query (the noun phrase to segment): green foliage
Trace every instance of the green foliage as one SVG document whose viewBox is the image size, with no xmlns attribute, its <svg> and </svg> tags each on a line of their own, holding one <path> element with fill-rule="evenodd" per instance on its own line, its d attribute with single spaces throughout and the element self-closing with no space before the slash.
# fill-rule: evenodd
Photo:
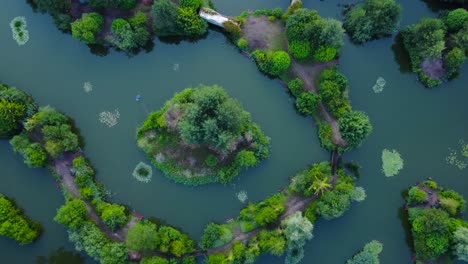
<svg viewBox="0 0 468 264">
<path fill-rule="evenodd" d="M 294 40 L 290 42 L 288 42 L 288 49 L 292 56 L 297 59 L 304 59 L 308 57 L 310 53 L 311 49 L 310 43 L 308 41 L 302 40 Z"/>
<path fill-rule="evenodd" d="M 458 193 L 452 190 L 443 190 L 445 191 L 438 192 L 439 199 L 441 200 L 441 204 L 443 209 L 447 210 L 451 215 L 456 215 L 460 214 L 464 212 L 466 207 L 466 202 L 463 197 Z M 444 202 L 442 201 L 445 200 Z"/>
<path fill-rule="evenodd" d="M 201 248 L 205 249 L 209 249 L 213 247 L 215 243 L 221 236 L 223 231 L 221 226 L 217 224 L 213 223 L 211 223 L 206 226 L 200 243 Z"/>
<path fill-rule="evenodd" d="M 19 209 L 15 208 L 14 204 L 4 196 L 0 193 L 0 236 L 3 236 L 11 238 L 15 240 L 21 244 L 29 244 L 33 242 L 40 234 L 40 224 L 32 221 L 22 214 Z"/>
<path fill-rule="evenodd" d="M 318 122 L 317 125 L 318 126 L 318 130 L 317 130 L 320 143 L 322 147 L 328 150 L 334 150 L 336 147 L 332 140 L 333 135 L 333 131 L 331 127 L 328 123 L 324 122 Z"/>
<path fill-rule="evenodd" d="M 236 100 L 229 98 L 226 92 L 220 86 L 201 86 L 193 91 L 191 98 L 191 102 L 183 106 L 185 113 L 180 119 L 178 123 L 178 127 L 180 131 L 182 140 L 188 144 L 207 144 L 214 148 L 223 152 L 228 152 L 237 141 L 243 125 L 244 126 L 250 122 L 250 117 L 248 113 L 243 110 L 241 106 Z"/>
<path fill-rule="evenodd" d="M 336 118 L 340 118 L 345 114 L 351 111 L 351 107 L 349 103 L 345 97 L 343 93 L 346 89 L 347 85 L 347 80 L 345 76 L 339 73 L 335 67 L 322 71 L 319 77 L 319 93 L 321 97 L 329 112 Z"/>
<path fill-rule="evenodd" d="M 284 253 L 286 246 L 286 239 L 282 234 L 280 230 L 273 230 L 269 231 L 265 230 L 261 230 L 257 237 L 258 243 L 258 244 L 262 252 L 268 252 L 273 255 L 276 256 L 280 256 Z"/>
<path fill-rule="evenodd" d="M 241 35 L 242 31 L 239 25 L 238 24 L 228 20 L 229 21 L 224 22 L 223 25 L 225 30 L 228 34 L 229 37 L 233 40 L 234 40 L 238 39 Z"/>
<path fill-rule="evenodd" d="M 411 227 L 415 253 L 417 258 L 423 260 L 434 260 L 445 253 L 449 250 L 449 242 L 452 235 L 449 228 L 450 222 L 449 215 L 444 211 L 437 209 L 419 209 L 415 215 L 415 209 L 411 208 L 409 211 Z"/>
<path fill-rule="evenodd" d="M 134 178 L 141 182 L 147 182 L 151 181 L 152 175 L 153 174 L 151 166 L 143 162 L 139 162 L 136 166 L 132 174 Z"/>
<path fill-rule="evenodd" d="M 116 242 L 110 242 L 106 244 L 105 244 L 100 253 L 100 263 L 103 264 L 127 264 L 128 253 L 128 249 L 126 247 L 124 243 Z"/>
<path fill-rule="evenodd" d="M 66 124 L 62 124 L 58 125 L 44 125 L 42 129 L 42 133 L 44 137 L 45 143 L 45 148 L 50 155 L 55 158 L 61 155 L 65 151 L 75 151 L 78 147 L 78 139 L 77 135 L 73 133 L 70 125 Z"/>
<path fill-rule="evenodd" d="M 118 18 L 113 21 L 111 27 L 111 31 L 113 36 L 111 41 L 113 45 L 122 50 L 131 50 L 144 45 L 149 41 L 150 35 L 146 28 L 146 23 L 147 17 L 142 13 L 137 13 L 134 17 L 130 18 L 131 23 L 122 18 Z"/>
<path fill-rule="evenodd" d="M 317 205 L 316 201 L 312 201 L 314 202 L 309 203 L 304 214 L 304 215 L 312 224 L 316 222 L 317 221 L 319 216 L 317 213 Z"/>
<path fill-rule="evenodd" d="M 326 62 L 331 60 L 335 58 L 336 54 L 336 49 L 332 47 L 326 46 L 319 46 L 317 50 L 314 53 L 314 60 L 321 62 Z"/>
<path fill-rule="evenodd" d="M 449 31 L 453 31 L 454 32 L 459 30 L 463 28 L 466 23 L 468 23 L 468 11 L 462 8 L 458 8 L 458 9 L 453 10 L 448 13 L 447 16 L 444 21 Z"/>
<path fill-rule="evenodd" d="M 140 264 L 170 264 L 168 260 L 164 258 L 155 256 L 153 257 L 143 258 L 140 262 Z"/>
<path fill-rule="evenodd" d="M 0 87 L 4 88 L 0 90 L 0 137 L 10 137 L 19 131 L 21 127 L 21 123 L 25 121 L 27 118 L 32 116 L 37 110 L 37 106 L 31 96 L 15 88 L 11 87 L 3 86 L 0 82 Z"/>
<path fill-rule="evenodd" d="M 115 230 L 121 227 L 128 221 L 128 217 L 125 213 L 125 207 L 117 204 L 114 204 L 103 202 L 98 205 L 98 211 L 100 212 L 100 216 L 105 225 L 107 225 L 111 230 Z"/>
<path fill-rule="evenodd" d="M 118 8 L 124 10 L 129 10 L 136 6 L 136 0 L 88 0 L 89 4 L 95 9 L 103 9 Z"/>
<path fill-rule="evenodd" d="M 69 230 L 69 240 L 73 243 L 75 243 L 75 249 L 78 251 L 85 251 L 89 256 L 97 261 L 101 260 L 101 258 L 107 260 L 111 258 L 112 262 L 110 263 L 117 263 L 119 264 L 126 260 L 127 255 L 123 256 L 120 251 L 118 255 L 112 255 L 112 246 L 107 246 L 108 243 L 112 243 L 106 238 L 105 234 L 100 231 L 99 227 L 92 222 L 88 221 L 83 224 L 81 228 L 74 230 Z M 108 261 L 106 264 L 110 264 Z"/>
<path fill-rule="evenodd" d="M 53 16 L 60 13 L 64 13 L 70 9 L 71 7 L 71 0 L 56 1 L 54 0 L 33 0 L 32 2 L 36 5 L 38 10 L 41 12 L 48 12 Z"/>
<path fill-rule="evenodd" d="M 210 154 L 205 160 L 205 164 L 209 167 L 216 167 L 218 162 L 217 161 L 217 160 L 215 156 Z"/>
<path fill-rule="evenodd" d="M 71 24 L 72 36 L 79 40 L 84 42 L 87 44 L 94 44 L 98 42 L 96 37 L 98 33 L 100 33 L 104 24 L 104 18 L 100 14 L 96 13 L 84 13 L 80 19 L 78 19 Z"/>
<path fill-rule="evenodd" d="M 257 204 L 250 203 L 247 207 L 241 210 L 239 218 L 241 221 L 250 222 L 254 224 L 259 226 L 263 226 L 273 222 L 284 212 L 285 208 L 284 204 L 285 200 L 284 195 L 280 194 L 276 194 L 262 201 Z"/>
<path fill-rule="evenodd" d="M 237 47 L 242 50 L 245 51 L 247 51 L 249 47 L 249 45 L 247 40 L 243 38 L 240 38 L 237 42 Z"/>
<path fill-rule="evenodd" d="M 418 79 L 425 87 L 429 88 L 433 88 L 441 84 L 442 82 L 442 80 L 437 79 L 433 79 L 425 74 L 419 67 L 416 71 L 418 74 Z"/>
<path fill-rule="evenodd" d="M 307 92 L 304 92 L 297 98 L 296 102 L 296 106 L 299 112 L 306 115 L 311 115 L 315 113 L 318 106 L 321 100 L 320 96 L 311 91 Z"/>
<path fill-rule="evenodd" d="M 303 196 L 309 196 L 315 193 L 317 194 L 321 193 L 330 187 L 329 181 L 329 177 L 331 173 L 331 168 L 329 162 L 322 162 L 313 165 L 311 169 L 307 171 L 302 171 L 295 175 L 291 180 L 289 187 L 293 192 L 299 194 Z"/>
<path fill-rule="evenodd" d="M 440 19 L 430 18 L 423 18 L 419 23 L 405 27 L 402 31 L 404 45 L 410 56 L 412 64 L 414 70 L 418 68 L 420 63 L 425 59 L 440 58 L 445 47 L 445 26 Z"/>
<path fill-rule="evenodd" d="M 301 8 L 302 8 L 302 2 L 303 1 L 299 0 L 293 4 L 288 6 L 287 11 L 283 14 L 282 19 L 286 21 L 288 17 L 292 15 L 295 11 Z"/>
<path fill-rule="evenodd" d="M 186 7 L 190 8 L 197 9 L 201 7 L 203 2 L 202 0 L 180 0 L 179 3 L 180 6 L 185 8 Z"/>
<path fill-rule="evenodd" d="M 178 16 L 177 17 L 176 24 L 181 35 L 189 37 L 197 37 L 201 36 L 205 34 L 208 28 L 208 24 L 205 20 L 201 19 L 195 9 L 191 8 L 179 8 Z"/>
<path fill-rule="evenodd" d="M 353 41 L 360 43 L 370 40 L 384 37 L 393 34 L 397 28 L 401 18 L 401 6 L 393 0 L 367 0 L 355 6 L 345 14 L 345 19 L 344 26 L 346 30 L 350 35 Z"/>
<path fill-rule="evenodd" d="M 459 227 L 454 233 L 454 252 L 458 259 L 464 261 L 468 261 L 468 228 L 464 227 Z"/>
<path fill-rule="evenodd" d="M 382 251 L 383 249 L 383 245 L 379 241 L 373 240 L 364 246 L 363 250 L 358 253 L 346 262 L 346 264 L 378 264 L 380 263 L 379 259 L 379 255 Z"/>
<path fill-rule="evenodd" d="M 177 6 L 170 0 L 160 0 L 158 1 L 154 1 L 152 8 L 153 25 L 154 33 L 158 36 L 174 36 L 178 35 L 178 28 L 177 24 L 178 10 Z"/>
<path fill-rule="evenodd" d="M 450 79 L 457 76 L 458 75 L 458 71 L 461 66 L 465 60 L 465 54 L 463 50 L 459 48 L 455 47 L 447 53 L 445 54 L 444 59 L 444 65 L 446 77 Z"/>
<path fill-rule="evenodd" d="M 68 227 L 72 229 L 77 229 L 82 227 L 84 223 L 88 218 L 87 209 L 83 201 L 77 199 L 73 199 L 66 202 L 66 204 L 59 208 L 55 217 L 54 220 L 55 221 Z"/>
<path fill-rule="evenodd" d="M 193 241 L 187 235 L 183 234 L 175 228 L 167 226 L 161 226 L 158 231 L 160 240 L 159 251 L 165 253 L 169 253 L 177 257 L 179 257 L 194 250 L 193 246 Z"/>
<path fill-rule="evenodd" d="M 236 154 L 236 163 L 242 168 L 247 168 L 252 167 L 258 164 L 258 161 L 256 157 L 255 156 L 254 152 L 247 150 L 243 150 Z"/>
<path fill-rule="evenodd" d="M 408 196 L 407 201 L 408 204 L 421 203 L 425 201 L 427 197 L 426 192 L 425 192 L 418 187 L 417 186 L 413 186 L 408 192 Z"/>
<path fill-rule="evenodd" d="M 288 87 L 292 95 L 297 98 L 298 97 L 304 92 L 303 87 L 303 83 L 301 79 L 297 78 L 295 78 L 288 83 Z"/>
<path fill-rule="evenodd" d="M 156 225 L 148 221 L 140 221 L 135 225 L 129 228 L 127 237 L 125 242 L 127 247 L 132 250 L 140 251 L 141 250 L 154 250 L 158 248 L 160 243 L 160 240 Z"/>
<path fill-rule="evenodd" d="M 20 134 L 15 136 L 10 140 L 10 144 L 12 147 L 15 153 L 24 153 L 25 150 L 31 143 L 26 133 L 22 133 Z"/>
<path fill-rule="evenodd" d="M 259 68 L 263 73 L 273 76 L 277 76 L 289 68 L 291 62 L 289 56 L 286 52 L 282 51 L 265 51 L 255 50 L 252 54 Z"/>
<path fill-rule="evenodd" d="M 282 228 L 287 242 L 288 254 L 286 258 L 286 263 L 298 263 L 303 258 L 297 256 L 297 251 L 303 251 L 303 247 L 306 241 L 312 239 L 313 235 L 312 236 L 313 227 L 312 223 L 306 218 L 302 216 L 301 212 L 298 211 L 291 215 L 281 222 L 281 226 Z"/>
<path fill-rule="evenodd" d="M 356 111 L 352 111 L 354 112 L 349 112 L 344 114 L 339 120 L 338 124 L 340 133 L 344 140 L 346 140 L 348 144 L 348 148 L 359 147 L 363 142 L 369 135 L 372 131 L 372 126 L 368 117 L 365 113 Z"/>
<path fill-rule="evenodd" d="M 353 184 L 343 182 L 337 184 L 333 190 L 326 192 L 322 194 L 317 202 L 317 214 L 328 220 L 340 217 L 349 209 L 351 201 L 354 188 Z"/>
<path fill-rule="evenodd" d="M 42 146 L 38 143 L 32 143 L 26 147 L 23 153 L 24 159 L 25 164 L 32 168 L 39 167 L 44 167 L 47 165 L 48 157 L 46 152 Z"/>
<path fill-rule="evenodd" d="M 401 169 L 403 169 L 404 162 L 400 155 L 396 150 L 392 150 L 384 149 L 382 152 L 382 157 L 381 155 L 382 163 L 382 172 L 383 170 L 385 176 L 389 177 L 397 175 Z"/>
</svg>

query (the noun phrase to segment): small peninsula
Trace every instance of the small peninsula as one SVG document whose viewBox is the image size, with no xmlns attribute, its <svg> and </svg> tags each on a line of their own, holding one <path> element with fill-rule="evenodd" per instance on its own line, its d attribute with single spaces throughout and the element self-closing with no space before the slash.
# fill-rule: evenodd
<svg viewBox="0 0 468 264">
<path fill-rule="evenodd" d="M 245 111 L 237 100 L 230 98 L 223 88 L 219 86 L 207 86 L 201 85 L 196 88 L 188 88 L 177 94 L 165 104 L 161 110 L 151 113 L 147 119 L 137 132 L 138 145 L 147 155 L 151 162 L 169 178 L 175 181 L 189 185 L 199 185 L 214 182 L 228 183 L 240 173 L 241 169 L 255 166 L 269 155 L 269 138 L 263 135 L 258 125 L 252 122 L 250 114 Z"/>
</svg>

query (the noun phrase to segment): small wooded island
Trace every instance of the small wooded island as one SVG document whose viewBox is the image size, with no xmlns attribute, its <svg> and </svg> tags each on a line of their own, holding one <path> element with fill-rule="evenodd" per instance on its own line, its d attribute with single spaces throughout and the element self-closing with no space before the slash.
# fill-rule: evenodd
<svg viewBox="0 0 468 264">
<path fill-rule="evenodd" d="M 137 132 L 138 146 L 143 149 L 152 163 L 168 177 L 175 181 L 190 185 L 198 185 L 213 182 L 227 183 L 240 173 L 241 169 L 257 165 L 259 161 L 268 157 L 269 138 L 264 136 L 258 126 L 251 121 L 250 114 L 245 111 L 237 100 L 230 98 L 223 88 L 219 86 L 201 86 L 194 88 L 188 88 L 177 94 L 165 104 L 161 110 L 151 113 L 147 119 Z"/>
</svg>

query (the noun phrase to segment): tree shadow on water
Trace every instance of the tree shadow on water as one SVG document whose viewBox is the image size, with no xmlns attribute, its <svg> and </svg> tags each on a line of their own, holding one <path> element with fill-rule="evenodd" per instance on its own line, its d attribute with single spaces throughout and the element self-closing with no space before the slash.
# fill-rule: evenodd
<svg viewBox="0 0 468 264">
<path fill-rule="evenodd" d="M 407 51 L 404 46 L 403 42 L 403 38 L 400 32 L 399 34 L 397 34 L 391 47 L 393 52 L 395 61 L 396 61 L 399 66 L 399 71 L 402 73 L 411 73 L 412 71 L 412 67 L 410 57 Z"/>
<path fill-rule="evenodd" d="M 79 254 L 69 251 L 67 251 L 62 247 L 54 251 L 48 256 L 38 256 L 36 259 L 36 264 L 85 264 L 85 258 Z"/>
</svg>

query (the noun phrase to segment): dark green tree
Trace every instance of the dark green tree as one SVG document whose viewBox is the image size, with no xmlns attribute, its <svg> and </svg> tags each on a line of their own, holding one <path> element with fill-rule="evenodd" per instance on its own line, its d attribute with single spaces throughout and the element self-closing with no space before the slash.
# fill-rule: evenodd
<svg viewBox="0 0 468 264">
<path fill-rule="evenodd" d="M 343 139 L 347 141 L 348 145 L 348 148 L 359 147 L 369 135 L 372 131 L 372 126 L 368 117 L 365 113 L 361 112 L 353 111 L 354 112 L 349 112 L 343 115 L 339 120 L 339 130 Z"/>
</svg>

